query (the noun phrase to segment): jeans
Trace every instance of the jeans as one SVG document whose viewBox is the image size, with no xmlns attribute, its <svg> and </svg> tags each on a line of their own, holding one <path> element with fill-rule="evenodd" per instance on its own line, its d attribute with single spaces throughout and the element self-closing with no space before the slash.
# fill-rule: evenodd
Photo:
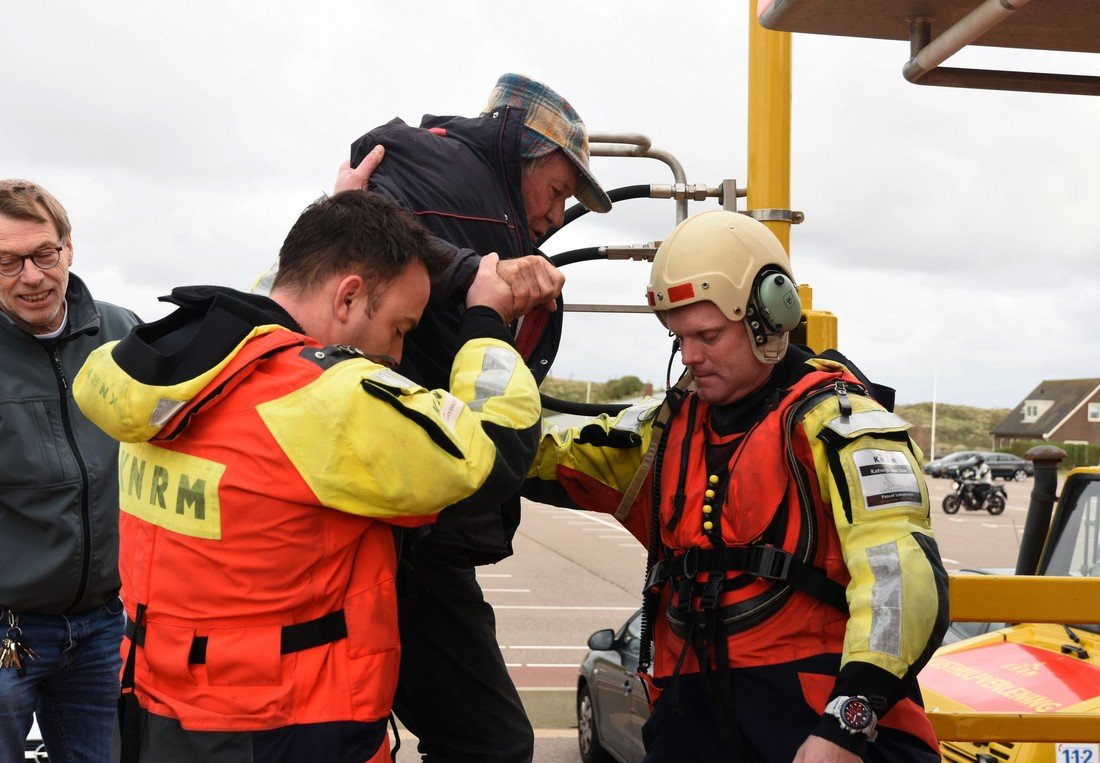
<svg viewBox="0 0 1100 763">
<path fill-rule="evenodd" d="M 24 742 L 32 724 L 32 715 L 36 714 L 51 763 L 83 762 L 98 763 L 108 760 L 119 692 L 120 646 L 124 623 L 123 605 L 116 597 L 105 605 L 84 612 L 62 615 L 19 613 L 18 620 L 23 642 L 37 653 L 37 659 L 24 658 L 25 675 L 19 676 L 14 667 L 0 670 L 0 761 L 23 761 Z M 6 633 L 8 613 L 3 609 L 0 630 Z"/>
</svg>

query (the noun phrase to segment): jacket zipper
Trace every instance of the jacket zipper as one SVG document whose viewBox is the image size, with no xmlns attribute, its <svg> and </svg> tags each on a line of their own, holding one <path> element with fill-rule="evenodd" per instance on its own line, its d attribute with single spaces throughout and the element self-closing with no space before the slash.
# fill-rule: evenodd
<svg viewBox="0 0 1100 763">
<path fill-rule="evenodd" d="M 509 108 L 502 108 L 504 116 L 498 136 L 498 142 L 501 159 L 501 176 L 512 215 L 512 222 L 513 234 L 519 244 L 518 251 L 523 252 L 533 253 L 530 241 L 523 241 L 521 227 L 526 228 L 527 224 L 526 220 L 520 220 L 513 201 L 513 191 L 508 180 L 504 157 L 504 135 L 510 115 Z M 520 170 L 522 176 L 522 160 Z"/>
<path fill-rule="evenodd" d="M 828 386 L 812 393 L 789 411 L 785 429 L 785 446 L 789 469 L 795 480 L 803 517 L 803 526 L 807 528 L 807 542 L 802 563 L 807 564 L 811 561 L 816 545 L 816 529 L 813 510 L 812 497 L 806 484 L 803 470 L 796 457 L 791 441 L 795 427 L 802 417 L 802 413 L 830 395 L 837 395 L 842 412 L 851 413 L 851 405 L 847 396 L 849 392 L 864 394 L 862 388 L 850 385 L 841 379 Z M 727 624 L 734 623 L 752 616 L 764 608 L 770 607 L 777 598 L 783 595 L 791 587 L 787 585 L 780 588 L 775 595 L 751 610 L 728 620 Z"/>
<path fill-rule="evenodd" d="M 86 464 L 78 447 L 72 429 L 68 393 L 69 388 L 61 362 L 58 345 L 47 351 L 52 361 L 59 389 L 61 418 L 67 441 L 78 466 L 81 478 L 80 512 L 82 535 L 82 551 L 81 572 L 76 594 L 72 602 L 66 607 L 66 611 L 71 611 L 83 598 L 87 588 L 90 573 L 91 539 L 89 496 L 90 486 Z"/>
</svg>

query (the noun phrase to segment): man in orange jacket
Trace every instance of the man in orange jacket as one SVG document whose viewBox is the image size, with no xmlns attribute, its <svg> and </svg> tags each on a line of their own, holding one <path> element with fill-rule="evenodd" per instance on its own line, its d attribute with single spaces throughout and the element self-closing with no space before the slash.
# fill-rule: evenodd
<svg viewBox="0 0 1100 763">
<path fill-rule="evenodd" d="M 292 228 L 281 250 L 279 275 L 269 298 L 216 287 L 177 287 L 168 299 L 178 310 L 93 354 L 75 382 L 76 399 L 91 420 L 120 442 L 121 574 L 129 624 L 124 649 L 122 751 L 148 760 L 337 761 L 387 760 L 386 731 L 399 665 L 393 527 L 430 523 L 442 508 L 499 500 L 517 490 L 535 450 L 540 412 L 537 387 L 510 339 L 512 291 L 495 273 L 496 255 L 485 257 L 466 298 L 461 349 L 453 363 L 450 390 L 426 390 L 396 373 L 404 336 L 419 320 L 442 259 L 424 228 L 391 201 L 349 190 L 311 205 Z"/>
</svg>

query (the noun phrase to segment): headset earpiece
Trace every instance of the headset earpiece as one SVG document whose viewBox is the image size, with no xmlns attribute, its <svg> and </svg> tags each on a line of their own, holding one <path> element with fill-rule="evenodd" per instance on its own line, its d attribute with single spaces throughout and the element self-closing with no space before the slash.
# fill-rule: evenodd
<svg viewBox="0 0 1100 763">
<path fill-rule="evenodd" d="M 780 270 L 768 268 L 761 271 L 755 279 L 747 311 L 746 319 L 750 321 L 750 327 L 758 345 L 763 344 L 767 336 L 775 335 L 790 331 L 795 328 L 801 319 L 802 308 L 796 285 L 788 275 Z"/>
</svg>

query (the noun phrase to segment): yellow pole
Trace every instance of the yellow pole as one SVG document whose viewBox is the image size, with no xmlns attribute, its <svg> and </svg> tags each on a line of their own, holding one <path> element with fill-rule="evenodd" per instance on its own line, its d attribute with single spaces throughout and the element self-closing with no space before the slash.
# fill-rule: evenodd
<svg viewBox="0 0 1100 763">
<path fill-rule="evenodd" d="M 791 62 L 791 33 L 766 30 L 756 20 L 756 1 L 749 0 L 748 133 L 748 159 L 747 202 L 749 210 L 769 209 L 790 210 Z M 790 221 L 764 221 L 767 225 L 790 253 Z"/>
<path fill-rule="evenodd" d="M 748 69 L 748 160 L 747 205 L 749 211 L 772 210 L 789 213 L 787 219 L 763 220 L 764 224 L 773 232 L 790 256 L 790 179 L 791 165 L 790 150 L 792 89 L 791 34 L 764 29 L 757 21 L 755 0 L 749 0 Z M 837 320 L 832 313 L 813 309 L 812 288 L 803 282 L 798 289 L 803 309 L 804 323 L 792 332 L 792 340 L 807 345 L 816 352 L 837 347 Z"/>
</svg>

